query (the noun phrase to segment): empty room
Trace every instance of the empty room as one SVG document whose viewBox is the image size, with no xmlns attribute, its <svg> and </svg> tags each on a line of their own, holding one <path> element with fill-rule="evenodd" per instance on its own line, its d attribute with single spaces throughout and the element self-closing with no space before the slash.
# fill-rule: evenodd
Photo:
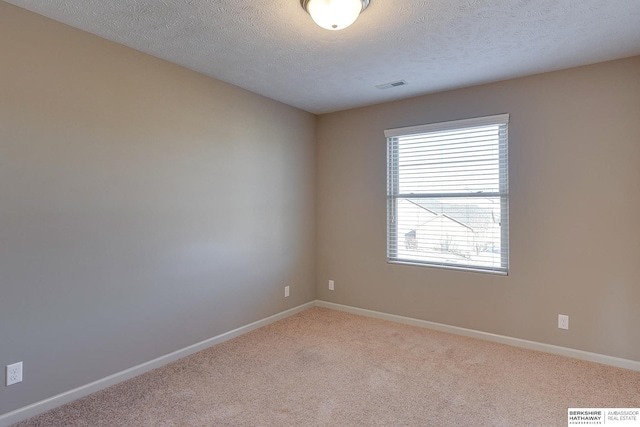
<svg viewBox="0 0 640 427">
<path fill-rule="evenodd" d="M 361 0 L 0 0 L 0 426 L 562 426 L 583 425 L 640 426 L 640 0 L 459 0 L 453 1 Z"/>
</svg>

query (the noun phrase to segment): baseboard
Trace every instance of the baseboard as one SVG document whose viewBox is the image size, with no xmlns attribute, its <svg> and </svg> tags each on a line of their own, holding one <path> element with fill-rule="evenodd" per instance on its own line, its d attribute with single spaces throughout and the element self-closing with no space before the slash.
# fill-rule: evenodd
<svg viewBox="0 0 640 427">
<path fill-rule="evenodd" d="M 27 419 L 72 401 L 134 377 L 205 349 L 290 316 L 307 309 L 315 306 L 316 302 L 312 301 L 241 327 L 168 354 L 117 373 L 77 388 L 2 415 L 0 415 L 0 427 L 7 427 L 13 424 Z"/>
<path fill-rule="evenodd" d="M 640 362 L 631 360 L 548 344 L 531 341 L 448 325 L 370 310 L 317 300 L 316 306 L 342 311 L 369 317 L 396 322 L 474 338 L 539 351 L 612 366 L 631 370 L 640 371 Z"/>
</svg>

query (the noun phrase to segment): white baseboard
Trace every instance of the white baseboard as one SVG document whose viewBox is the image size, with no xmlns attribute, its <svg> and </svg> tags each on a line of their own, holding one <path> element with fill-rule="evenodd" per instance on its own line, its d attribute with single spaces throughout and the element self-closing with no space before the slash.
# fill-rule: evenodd
<svg viewBox="0 0 640 427">
<path fill-rule="evenodd" d="M 469 337 L 477 338 L 493 342 L 539 351 L 612 366 L 631 370 L 640 371 L 640 361 L 626 359 L 548 344 L 531 341 L 459 327 L 380 312 L 349 306 L 317 300 L 316 306 L 347 312 L 364 316 L 406 324 Z"/>
<path fill-rule="evenodd" d="M 312 301 L 241 327 L 168 354 L 117 373 L 77 388 L 2 415 L 0 415 L 0 427 L 7 427 L 13 424 L 27 419 L 72 401 L 134 377 L 205 349 L 290 316 L 307 309 L 315 306 L 316 302 Z"/>
</svg>

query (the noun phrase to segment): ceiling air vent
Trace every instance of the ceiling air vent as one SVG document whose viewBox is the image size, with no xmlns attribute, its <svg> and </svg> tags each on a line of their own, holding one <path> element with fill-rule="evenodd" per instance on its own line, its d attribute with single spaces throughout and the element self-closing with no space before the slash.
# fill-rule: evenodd
<svg viewBox="0 0 640 427">
<path fill-rule="evenodd" d="M 375 87 L 382 90 L 385 89 L 407 85 L 408 84 L 405 80 L 402 80 L 398 81 L 376 85 Z"/>
</svg>

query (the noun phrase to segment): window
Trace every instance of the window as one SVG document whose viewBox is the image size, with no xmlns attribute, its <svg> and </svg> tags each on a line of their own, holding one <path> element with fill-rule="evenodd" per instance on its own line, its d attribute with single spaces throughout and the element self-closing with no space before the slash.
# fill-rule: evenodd
<svg viewBox="0 0 640 427">
<path fill-rule="evenodd" d="M 387 258 L 389 262 L 418 264 L 507 274 L 509 261 L 508 240 L 508 180 L 507 141 L 509 114 L 386 130 L 388 157 L 387 210 Z"/>
</svg>

